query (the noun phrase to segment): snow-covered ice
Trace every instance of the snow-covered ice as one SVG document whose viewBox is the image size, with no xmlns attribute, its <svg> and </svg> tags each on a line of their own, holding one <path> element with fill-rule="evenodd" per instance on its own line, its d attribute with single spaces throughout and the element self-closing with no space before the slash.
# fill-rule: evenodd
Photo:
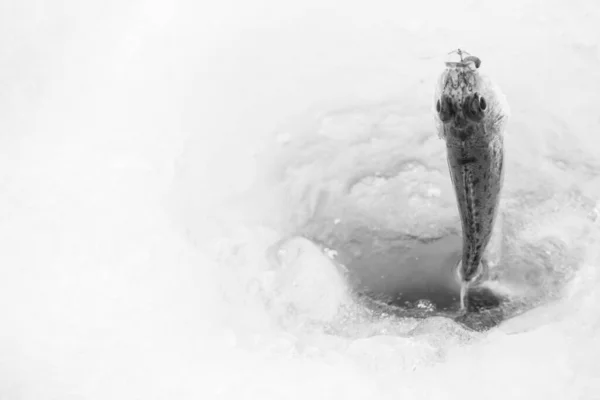
<svg viewBox="0 0 600 400">
<path fill-rule="evenodd" d="M 592 0 L 516 1 L 307 1 L 292 3 L 267 0 L 214 2 L 168 1 L 45 2 L 26 0 L 0 4 L 0 397 L 10 399 L 130 399 L 134 398 L 385 399 L 596 399 L 600 390 L 600 272 L 600 138 L 600 6 Z M 513 294 L 520 290 L 539 306 L 484 333 L 472 332 L 445 318 L 405 319 L 371 312 L 353 299 L 341 250 L 329 248 L 323 253 L 313 242 L 295 236 L 301 231 L 333 242 L 365 227 L 381 236 L 394 231 L 425 238 L 456 231 L 459 225 L 442 142 L 437 138 L 432 115 L 434 85 L 448 52 L 461 46 L 481 58 L 483 68 L 505 92 L 512 112 L 506 136 L 507 168 L 502 203 L 505 266 L 502 273 Z M 349 254 L 361 255 L 361 248 L 349 246 Z"/>
</svg>

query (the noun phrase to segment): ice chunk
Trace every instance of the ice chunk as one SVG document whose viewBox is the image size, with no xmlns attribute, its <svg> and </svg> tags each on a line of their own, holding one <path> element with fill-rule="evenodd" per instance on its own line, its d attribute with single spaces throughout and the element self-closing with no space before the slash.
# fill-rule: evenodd
<svg viewBox="0 0 600 400">
<path fill-rule="evenodd" d="M 276 300 L 287 312 L 291 312 L 302 320 L 308 320 L 325 322 L 334 318 L 340 307 L 350 301 L 348 287 L 342 274 L 339 269 L 330 258 L 323 254 L 319 247 L 307 239 L 300 237 L 294 237 L 281 244 L 277 252 L 277 256 L 279 263 L 279 269 L 275 271 L 274 284 L 274 289 L 276 293 Z"/>
</svg>

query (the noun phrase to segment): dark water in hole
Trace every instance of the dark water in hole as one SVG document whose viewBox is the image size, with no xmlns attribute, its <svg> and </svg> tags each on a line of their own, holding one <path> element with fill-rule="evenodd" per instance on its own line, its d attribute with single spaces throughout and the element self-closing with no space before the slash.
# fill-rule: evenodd
<svg viewBox="0 0 600 400">
<path fill-rule="evenodd" d="M 330 234 L 325 241 L 320 240 L 324 246 L 337 251 L 337 260 L 347 268 L 350 285 L 367 306 L 384 313 L 408 317 L 424 317 L 442 315 L 453 319 L 472 329 L 481 330 L 488 329 L 504 319 L 503 300 L 487 288 L 473 288 L 468 295 L 469 310 L 466 315 L 459 314 L 459 302 L 460 286 L 455 274 L 455 269 L 461 254 L 461 237 L 455 233 L 437 238 L 420 238 L 387 231 L 373 230 L 362 227 L 340 236 Z"/>
<path fill-rule="evenodd" d="M 381 246 L 386 241 L 379 238 L 373 237 L 373 241 L 378 241 L 380 245 L 375 247 L 372 241 L 367 238 L 360 243 L 361 251 L 357 257 L 351 257 L 345 265 L 349 270 L 355 289 L 359 292 L 391 305 L 410 308 L 425 300 L 431 303 L 438 310 L 454 310 L 458 305 L 460 287 L 454 276 L 454 268 L 460 258 L 460 238 L 453 235 L 426 242 L 408 238 L 391 241 Z"/>
</svg>

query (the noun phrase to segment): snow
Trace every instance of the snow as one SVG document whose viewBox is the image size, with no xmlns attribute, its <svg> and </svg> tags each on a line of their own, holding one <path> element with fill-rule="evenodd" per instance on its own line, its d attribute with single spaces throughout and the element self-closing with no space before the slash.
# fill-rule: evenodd
<svg viewBox="0 0 600 400">
<path fill-rule="evenodd" d="M 30 399 L 63 398 L 104 399 L 158 398 L 363 399 L 367 398 L 456 399 L 595 399 L 600 388 L 599 244 L 600 171 L 599 130 L 600 79 L 599 6 L 595 1 L 388 1 L 218 2 L 171 1 L 43 2 L 26 0 L 0 4 L 0 397 Z M 471 332 L 442 317 L 423 321 L 371 314 L 352 298 L 340 252 L 332 248 L 324 254 L 308 239 L 286 239 L 307 225 L 315 234 L 339 238 L 361 225 L 431 237 L 458 226 L 441 140 L 437 138 L 432 113 L 434 85 L 448 52 L 460 46 L 481 58 L 484 70 L 505 92 L 512 112 L 506 137 L 507 165 L 502 211 L 505 223 L 506 281 L 539 301 L 540 306 L 484 333 Z"/>
</svg>

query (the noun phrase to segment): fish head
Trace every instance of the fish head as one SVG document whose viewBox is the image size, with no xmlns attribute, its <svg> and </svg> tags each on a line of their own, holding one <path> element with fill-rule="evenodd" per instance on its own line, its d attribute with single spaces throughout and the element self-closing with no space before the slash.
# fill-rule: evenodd
<svg viewBox="0 0 600 400">
<path fill-rule="evenodd" d="M 468 56 L 459 62 L 447 62 L 445 69 L 439 77 L 435 93 L 434 104 L 434 112 L 438 134 L 443 139 L 451 139 L 465 140 L 474 135 L 486 135 L 501 134 L 508 115 L 508 108 L 505 98 L 497 87 L 492 83 L 490 79 L 480 73 L 479 67 L 481 63 L 477 57 Z"/>
</svg>

